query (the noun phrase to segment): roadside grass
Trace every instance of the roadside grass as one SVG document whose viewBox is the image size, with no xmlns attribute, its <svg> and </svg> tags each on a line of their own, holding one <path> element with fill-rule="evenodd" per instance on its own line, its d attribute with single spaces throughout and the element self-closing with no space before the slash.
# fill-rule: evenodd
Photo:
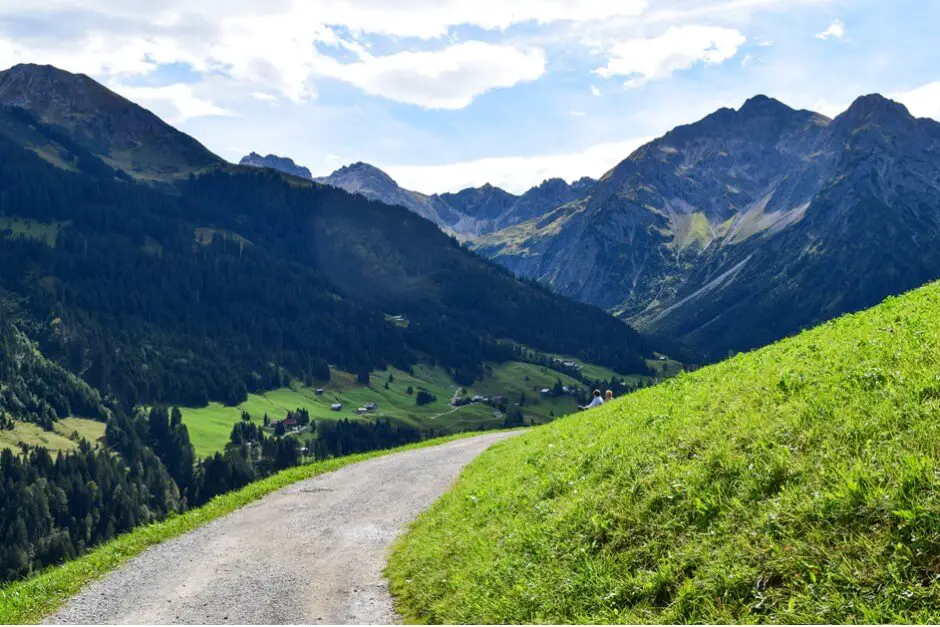
<svg viewBox="0 0 940 627">
<path fill-rule="evenodd" d="M 180 408 L 197 455 L 203 457 L 224 449 L 234 424 L 240 420 L 242 411 L 247 411 L 258 425 L 266 414 L 273 420 L 282 419 L 288 410 L 307 409 L 312 419 L 320 420 L 356 419 L 373 420 L 379 417 L 389 417 L 413 426 L 432 429 L 441 434 L 451 433 L 460 429 L 482 429 L 500 426 L 504 420 L 491 407 L 479 405 L 464 406 L 454 411 L 449 403 L 452 396 L 460 387 L 441 367 L 419 364 L 413 367 L 414 375 L 394 368 L 371 373 L 368 387 L 358 383 L 354 375 L 336 370 L 328 383 L 308 387 L 299 383 L 261 394 L 250 394 L 245 402 L 235 407 L 214 403 L 202 408 Z M 522 412 L 532 421 L 541 423 L 576 410 L 576 401 L 573 397 L 544 398 L 534 388 L 550 387 L 559 379 L 566 385 L 582 385 L 566 375 L 544 367 L 518 362 L 508 362 L 501 364 L 490 364 L 491 369 L 481 380 L 466 388 L 470 394 L 504 395 L 512 403 L 518 403 L 523 392 L 527 398 Z M 436 395 L 437 400 L 424 406 L 416 406 L 415 395 L 420 388 Z M 378 403 L 377 413 L 358 416 L 355 410 L 371 402 Z M 344 406 L 338 413 L 329 408 L 336 401 Z M 321 397 L 314 394 L 317 387 L 325 389 Z M 406 394 L 409 387 L 413 389 L 413 394 Z"/>
<path fill-rule="evenodd" d="M 394 549 L 387 572 L 399 611 L 408 621 L 434 623 L 940 623 L 940 282 L 854 315 L 848 315 L 784 341 L 631 394 L 611 404 L 537 428 L 487 450 L 464 471 L 455 487 L 419 518 Z"/>
<path fill-rule="evenodd" d="M 94 549 L 82 557 L 48 569 L 28 579 L 0 587 L 0 624 L 36 624 L 55 611 L 87 584 L 113 570 L 151 546 L 183 534 L 208 523 L 290 484 L 336 470 L 344 466 L 384 455 L 443 444 L 447 442 L 482 434 L 478 433 L 463 433 L 391 449 L 331 459 L 289 469 L 230 493 L 218 496 L 204 506 L 131 531 Z"/>
<path fill-rule="evenodd" d="M 0 430 L 0 449 L 8 448 L 18 454 L 21 450 L 19 445 L 41 446 L 50 450 L 53 454 L 57 452 L 75 450 L 78 446 L 78 442 L 72 439 L 72 434 L 77 432 L 79 437 L 87 440 L 93 445 L 97 445 L 104 436 L 106 427 L 105 423 L 88 419 L 74 418 L 67 418 L 55 422 L 53 431 L 46 431 L 39 426 L 31 423 L 17 422 L 12 430 Z"/>
</svg>

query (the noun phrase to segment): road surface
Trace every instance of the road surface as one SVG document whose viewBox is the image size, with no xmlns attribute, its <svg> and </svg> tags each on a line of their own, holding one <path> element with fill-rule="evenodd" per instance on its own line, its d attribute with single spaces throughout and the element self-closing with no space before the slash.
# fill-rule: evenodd
<svg viewBox="0 0 940 627">
<path fill-rule="evenodd" d="M 429 506 L 453 483 L 461 469 L 488 446 L 515 433 L 494 433 L 377 458 L 297 483 L 189 533 L 151 548 L 115 571 L 89 586 L 46 622 L 53 623 L 110 624 L 225 623 L 274 624 L 283 623 L 327 624 L 399 622 L 382 573 L 390 545 L 410 521 Z"/>
</svg>

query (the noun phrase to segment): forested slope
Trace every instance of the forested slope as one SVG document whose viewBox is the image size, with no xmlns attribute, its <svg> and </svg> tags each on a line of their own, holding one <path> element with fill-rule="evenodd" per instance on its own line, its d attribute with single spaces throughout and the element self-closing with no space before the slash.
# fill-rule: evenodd
<svg viewBox="0 0 940 627">
<path fill-rule="evenodd" d="M 469 253 L 426 221 L 401 208 L 382 205 L 333 189 L 301 184 L 264 170 L 223 169 L 184 181 L 174 190 L 118 181 L 110 168 L 76 173 L 57 168 L 0 135 L 0 214 L 35 223 L 55 232 L 55 242 L 13 234 L 0 238 L 1 288 L 21 300 L 21 314 L 39 324 L 36 336 L 44 353 L 129 409 L 137 403 L 170 402 L 200 405 L 212 399 L 236 404 L 250 391 L 281 386 L 287 376 L 328 378 L 328 363 L 356 373 L 392 365 L 406 366 L 424 354 L 446 366 L 458 379 L 469 382 L 479 374 L 483 359 L 509 359 L 511 351 L 497 340 L 512 339 L 545 350 L 575 355 L 628 372 L 645 372 L 642 356 L 652 351 L 638 334 L 600 311 L 567 300 L 520 281 Z M 405 314 L 412 323 L 405 329 L 385 322 L 385 313 Z"/>
</svg>

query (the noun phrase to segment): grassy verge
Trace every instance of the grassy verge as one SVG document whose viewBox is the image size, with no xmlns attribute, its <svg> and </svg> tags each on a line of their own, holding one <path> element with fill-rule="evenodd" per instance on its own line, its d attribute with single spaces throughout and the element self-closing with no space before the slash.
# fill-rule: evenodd
<svg viewBox="0 0 940 627">
<path fill-rule="evenodd" d="M 151 546 L 180 535 L 212 521 L 287 485 L 338 469 L 347 465 L 388 454 L 436 445 L 479 434 L 467 433 L 426 441 L 398 448 L 332 459 L 289 469 L 230 493 L 217 497 L 204 506 L 147 526 L 136 529 L 100 546 L 83 556 L 59 566 L 53 567 L 29 579 L 12 583 L 0 588 L 0 624 L 35 624 L 58 608 L 85 585 L 114 569 Z"/>
<path fill-rule="evenodd" d="M 765 348 L 637 392 L 604 407 L 553 422 L 489 449 L 466 468 L 456 486 L 418 520 L 396 547 L 387 570 L 400 613 L 409 621 L 435 623 L 935 623 L 940 621 L 940 287 L 937 283 Z"/>
</svg>

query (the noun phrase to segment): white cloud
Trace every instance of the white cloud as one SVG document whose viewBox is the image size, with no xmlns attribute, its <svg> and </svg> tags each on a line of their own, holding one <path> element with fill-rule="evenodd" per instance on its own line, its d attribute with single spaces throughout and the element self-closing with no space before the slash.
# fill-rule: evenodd
<svg viewBox="0 0 940 627">
<path fill-rule="evenodd" d="M 928 117 L 940 121 L 940 81 L 929 83 L 908 91 L 889 95 L 889 97 L 900 102 L 905 105 L 914 116 L 919 117 Z"/>
<path fill-rule="evenodd" d="M 8 39 L 0 38 L 0 67 L 7 67 L 19 63 L 48 64 L 74 72 L 92 75 L 105 75 L 139 76 L 152 73 L 162 64 L 187 63 L 197 71 L 204 71 L 207 67 L 197 56 L 190 54 L 174 39 L 166 37 L 144 38 L 117 34 L 106 37 L 100 34 L 89 34 L 72 41 L 45 42 L 39 45 L 30 45 Z"/>
<path fill-rule="evenodd" d="M 625 84 L 628 88 L 638 87 L 651 80 L 669 77 L 676 71 L 690 68 L 697 63 L 714 64 L 723 62 L 735 56 L 746 40 L 745 35 L 735 29 L 708 26 L 690 25 L 681 27 L 671 27 L 662 35 L 655 38 L 630 40 L 613 46 L 607 66 L 594 71 L 602 77 L 623 76 L 629 77 Z"/>
<path fill-rule="evenodd" d="M 840 20 L 834 20 L 824 31 L 816 35 L 816 39 L 826 40 L 831 38 L 843 40 L 847 32 L 845 26 Z"/>
<path fill-rule="evenodd" d="M 756 43 L 760 47 L 770 47 L 775 45 L 775 41 L 773 40 L 765 40 L 761 39 Z"/>
<path fill-rule="evenodd" d="M 575 117 L 583 117 L 586 115 L 584 111 L 576 110 L 571 110 L 569 113 L 570 116 Z"/>
<path fill-rule="evenodd" d="M 162 25 L 173 25 L 195 16 L 217 22 L 223 19 L 277 18 L 292 24 L 321 25 L 342 24 L 351 31 L 401 37 L 432 39 L 444 37 L 451 27 L 465 24 L 489 30 L 504 30 L 516 24 L 530 22 L 545 24 L 561 21 L 586 22 L 618 17 L 637 17 L 647 8 L 647 0 L 508 0 L 484 2 L 472 0 L 274 0 L 263 4 L 253 0 L 205 0 L 197 3 L 185 0 L 44 0 L 40 11 L 48 13 L 67 10 L 92 11 L 124 18 L 143 19 Z M 0 13 L 37 11 L 36 0 L 4 0 Z"/>
<path fill-rule="evenodd" d="M 259 91 L 255 91 L 251 93 L 251 97 L 257 100 L 265 102 L 277 102 L 278 99 L 275 95 L 264 92 Z"/>
<path fill-rule="evenodd" d="M 209 100 L 196 96 L 191 86 L 184 84 L 175 84 L 159 87 L 151 87 L 127 86 L 114 83 L 110 83 L 109 88 L 128 99 L 137 103 L 152 104 L 167 106 L 166 114 L 167 120 L 171 123 L 181 123 L 192 118 L 212 116 L 233 116 L 233 112 L 218 106 Z"/>
<path fill-rule="evenodd" d="M 407 51 L 381 57 L 365 56 L 362 60 L 351 63 L 340 63 L 332 59 L 321 59 L 315 64 L 317 73 L 350 83 L 370 94 L 431 109 L 459 109 L 467 106 L 476 97 L 491 89 L 504 88 L 539 78 L 545 72 L 545 54 L 540 48 L 523 51 L 510 46 L 471 41 L 456 44 L 437 51 Z"/>
<path fill-rule="evenodd" d="M 640 138 L 596 145 L 578 152 L 524 157 L 493 157 L 442 165 L 394 165 L 383 168 L 403 187 L 427 193 L 438 193 L 480 186 L 487 183 L 496 185 L 514 193 L 521 193 L 549 178 L 557 177 L 572 181 L 584 176 L 598 178 L 653 138 Z"/>
<path fill-rule="evenodd" d="M 741 62 L 741 67 L 746 67 L 750 65 L 754 60 L 754 57 L 750 54 L 745 54 Z"/>
<path fill-rule="evenodd" d="M 832 103 L 824 99 L 822 99 L 815 102 L 810 108 L 813 111 L 821 114 L 832 119 L 836 117 L 847 109 L 848 105 L 844 103 Z"/>
<path fill-rule="evenodd" d="M 602 96 L 602 94 L 601 90 L 597 87 L 591 84 L 590 88 L 591 94 L 596 97 L 598 97 Z"/>
</svg>

